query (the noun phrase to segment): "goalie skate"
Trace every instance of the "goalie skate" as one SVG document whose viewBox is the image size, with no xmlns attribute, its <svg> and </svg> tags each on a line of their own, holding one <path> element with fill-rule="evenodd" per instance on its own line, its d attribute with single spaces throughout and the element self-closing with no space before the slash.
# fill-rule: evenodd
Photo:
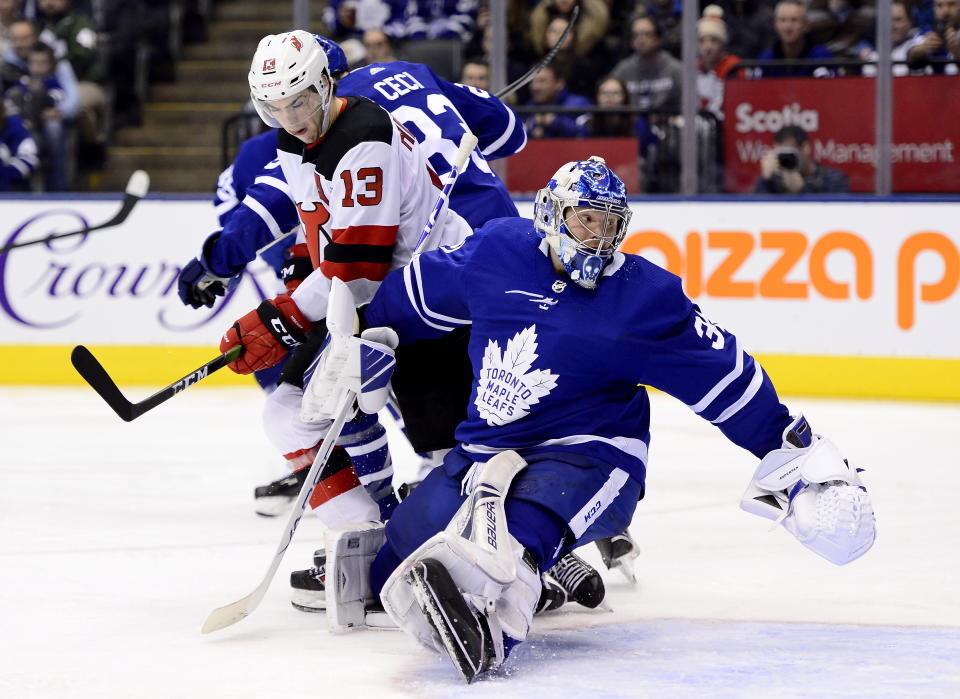
<svg viewBox="0 0 960 699">
<path fill-rule="evenodd" d="M 290 583 L 292 590 L 291 605 L 297 609 L 306 612 L 321 612 L 326 610 L 326 591 L 325 587 L 326 567 L 326 553 L 324 549 L 320 549 L 314 552 L 314 566 L 305 570 L 293 571 L 290 576 Z"/>
<path fill-rule="evenodd" d="M 619 570 L 629 582 L 635 584 L 637 580 L 634 567 L 634 561 L 639 555 L 639 549 L 627 528 L 622 533 L 612 537 L 597 539 L 595 543 L 600 552 L 604 564 L 608 570 Z"/>
<path fill-rule="evenodd" d="M 407 575 L 407 580 L 413 589 L 414 596 L 436 634 L 436 645 L 443 650 L 466 681 L 470 682 L 483 672 L 493 668 L 496 663 L 496 654 L 490 628 L 485 617 L 471 609 L 445 567 L 436 560 L 427 558 L 417 562 Z"/>
<path fill-rule="evenodd" d="M 585 607 L 592 609 L 598 606 L 603 602 L 605 595 L 605 587 L 601 577 L 597 571 L 574 553 L 569 553 L 564 556 L 549 570 L 545 576 L 550 576 L 562 587 L 568 598 Z"/>
</svg>

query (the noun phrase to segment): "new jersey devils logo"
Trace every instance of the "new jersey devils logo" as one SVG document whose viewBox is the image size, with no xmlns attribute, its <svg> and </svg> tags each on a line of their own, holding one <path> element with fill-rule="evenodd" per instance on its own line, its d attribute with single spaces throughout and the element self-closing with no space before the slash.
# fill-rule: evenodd
<svg viewBox="0 0 960 699">
<path fill-rule="evenodd" d="M 290 43 L 296 48 L 298 52 L 301 51 L 303 46 L 301 41 L 295 36 L 290 36 Z"/>
<path fill-rule="evenodd" d="M 271 72 L 275 72 L 276 68 L 276 58 L 271 58 L 264 61 L 262 71 L 265 73 Z"/>
</svg>

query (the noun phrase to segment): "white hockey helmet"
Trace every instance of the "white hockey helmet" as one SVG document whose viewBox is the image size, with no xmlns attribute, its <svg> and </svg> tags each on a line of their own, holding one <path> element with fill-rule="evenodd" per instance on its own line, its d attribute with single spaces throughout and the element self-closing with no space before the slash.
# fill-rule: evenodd
<svg viewBox="0 0 960 699">
<path fill-rule="evenodd" d="M 302 120 L 311 117 L 321 110 L 320 135 L 328 129 L 334 90 L 327 55 L 315 35 L 303 30 L 295 30 L 290 32 L 266 36 L 260 41 L 253 58 L 248 78 L 253 103 L 261 119 L 270 127 L 282 129 L 282 125 L 265 105 L 270 102 L 287 98 L 313 87 L 318 95 L 318 104 Z"/>
</svg>

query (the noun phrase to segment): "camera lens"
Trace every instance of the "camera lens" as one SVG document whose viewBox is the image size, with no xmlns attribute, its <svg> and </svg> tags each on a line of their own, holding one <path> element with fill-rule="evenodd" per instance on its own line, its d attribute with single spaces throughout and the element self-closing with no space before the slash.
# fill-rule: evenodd
<svg viewBox="0 0 960 699">
<path fill-rule="evenodd" d="M 799 163 L 797 154 L 792 152 L 782 152 L 777 154 L 777 159 L 780 167 L 785 170 L 793 170 L 797 169 Z"/>
</svg>

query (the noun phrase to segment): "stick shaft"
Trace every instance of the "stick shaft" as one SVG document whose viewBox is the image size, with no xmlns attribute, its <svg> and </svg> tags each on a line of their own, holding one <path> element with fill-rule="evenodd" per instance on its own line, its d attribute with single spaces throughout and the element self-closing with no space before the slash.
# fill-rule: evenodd
<svg viewBox="0 0 960 699">
<path fill-rule="evenodd" d="M 418 254 L 424 250 L 430 249 L 430 243 L 440 221 L 448 206 L 450 194 L 459 176 L 463 171 L 470 156 L 478 141 L 472 133 L 465 133 L 461 140 L 460 145 L 454 159 L 451 171 L 447 174 L 445 183 L 432 210 L 427 222 L 422 231 L 413 255 Z"/>
<path fill-rule="evenodd" d="M 141 179 L 137 179 L 135 188 L 133 185 L 135 178 L 146 178 L 146 174 L 138 170 L 132 177 L 128 189 L 133 188 L 137 191 L 127 191 L 124 196 L 120 207 L 111 219 L 98 225 L 85 227 L 72 232 L 48 235 L 42 238 L 10 244 L 0 248 L 0 255 L 19 248 L 48 243 L 55 240 L 81 235 L 95 231 L 114 227 L 121 224 L 126 220 L 136 204 L 145 195 L 148 184 L 144 184 Z"/>
<path fill-rule="evenodd" d="M 125 397 L 102 365 L 86 347 L 78 344 L 71 353 L 71 362 L 80 375 L 123 420 L 129 422 L 170 399 L 175 395 L 198 382 L 236 359 L 242 351 L 242 347 L 238 346 L 208 362 L 180 379 L 166 386 L 142 401 L 134 403 Z"/>
<path fill-rule="evenodd" d="M 324 478 L 329 457 L 348 417 L 352 413 L 355 396 L 354 392 L 347 392 L 345 401 L 324 439 L 321 447 L 312 464 L 289 517 L 277 549 L 264 577 L 257 587 L 248 595 L 235 602 L 213 610 L 208 616 L 201 630 L 204 634 L 219 630 L 238 622 L 245 618 L 257 608 L 268 589 L 291 542 L 306 507 L 306 503 L 317 484 Z"/>
<path fill-rule="evenodd" d="M 509 85 L 498 91 L 495 95 L 498 99 L 502 99 L 512 94 L 524 86 L 552 60 L 558 52 L 569 34 L 572 30 L 580 14 L 579 1 L 575 6 L 570 20 L 567 26 L 556 43 L 544 57 L 525 74 Z"/>
</svg>

